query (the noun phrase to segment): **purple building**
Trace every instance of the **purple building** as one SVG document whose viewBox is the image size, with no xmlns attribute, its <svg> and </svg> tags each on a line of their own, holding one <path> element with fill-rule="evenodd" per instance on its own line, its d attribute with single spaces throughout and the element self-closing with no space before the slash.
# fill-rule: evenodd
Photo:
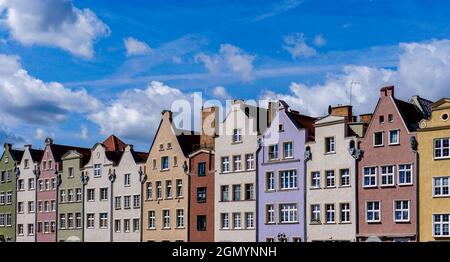
<svg viewBox="0 0 450 262">
<path fill-rule="evenodd" d="M 269 103 L 269 114 L 274 116 L 269 118 L 270 124 L 269 128 L 261 135 L 259 148 L 257 152 L 258 170 L 257 175 L 258 195 L 257 200 L 258 224 L 257 241 L 262 242 L 270 242 L 274 241 L 287 242 L 301 242 L 305 240 L 305 203 L 304 154 L 305 142 L 313 138 L 314 134 L 313 122 L 317 119 L 302 115 L 293 110 L 289 110 L 289 106 L 282 100 L 277 103 Z"/>
</svg>

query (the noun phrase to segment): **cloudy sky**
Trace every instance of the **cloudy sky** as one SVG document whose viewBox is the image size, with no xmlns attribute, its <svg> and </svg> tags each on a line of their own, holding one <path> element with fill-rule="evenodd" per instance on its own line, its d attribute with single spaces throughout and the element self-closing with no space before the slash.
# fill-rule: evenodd
<svg viewBox="0 0 450 262">
<path fill-rule="evenodd" d="M 193 92 L 202 92 L 203 99 L 227 100 L 231 97 L 248 99 L 271 98 L 283 99 L 305 114 L 316 116 L 324 115 L 329 104 L 349 104 L 349 87 L 353 81 L 352 102 L 358 113 L 371 112 L 377 100 L 379 87 L 386 84 L 395 84 L 397 97 L 405 99 L 417 94 L 432 100 L 450 96 L 450 5 L 448 1 L 380 0 L 306 0 L 244 1 L 224 0 L 192 1 L 152 0 L 111 1 L 105 0 L 0 0 L 0 143 L 11 142 L 18 146 L 31 143 L 37 148 L 42 147 L 44 138 L 51 135 L 57 143 L 90 146 L 112 133 L 141 150 L 147 151 L 160 118 L 161 109 L 169 108 L 174 100 L 193 97 Z"/>
</svg>

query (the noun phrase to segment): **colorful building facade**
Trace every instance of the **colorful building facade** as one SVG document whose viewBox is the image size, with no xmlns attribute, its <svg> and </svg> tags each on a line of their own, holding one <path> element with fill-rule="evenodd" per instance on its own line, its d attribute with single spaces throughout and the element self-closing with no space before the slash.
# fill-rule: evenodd
<svg viewBox="0 0 450 262">
<path fill-rule="evenodd" d="M 1 157 L 0 161 L 0 236 L 4 237 L 5 241 L 12 242 L 16 241 L 16 208 L 17 178 L 20 177 L 20 171 L 18 167 L 22 159 L 23 151 L 13 149 L 11 144 L 4 144 L 4 151 Z"/>
<path fill-rule="evenodd" d="M 306 213 L 307 242 L 319 241 L 356 241 L 358 212 L 356 200 L 357 186 L 357 163 L 359 152 L 357 148 L 357 139 L 363 135 L 364 129 L 364 123 L 356 123 L 353 115 L 351 106 L 340 106 L 331 108 L 328 115 L 314 122 L 315 139 L 306 144 L 307 165 L 306 186 L 306 196 L 307 200 Z"/>
<path fill-rule="evenodd" d="M 67 151 L 62 157 L 62 169 L 60 183 L 58 187 L 58 206 L 57 210 L 58 226 L 57 242 L 78 242 L 83 241 L 83 191 L 82 170 L 84 166 L 90 158 L 92 152 L 87 148 L 78 148 Z"/>
<path fill-rule="evenodd" d="M 143 217 L 144 225 L 142 229 L 142 240 L 146 242 L 149 241 L 188 241 L 188 191 L 189 155 L 192 151 L 195 145 L 199 145 L 200 140 L 199 135 L 195 135 L 192 131 L 181 130 L 177 129 L 173 123 L 172 112 L 166 110 L 162 112 L 162 118 L 152 143 L 146 165 L 147 178 L 144 184 L 145 199 L 143 203 Z"/>
<path fill-rule="evenodd" d="M 18 242 L 35 242 L 35 224 L 36 218 L 35 214 L 36 210 L 36 172 L 38 172 L 40 163 L 44 152 L 41 150 L 33 149 L 31 145 L 25 145 L 23 158 L 19 165 L 20 175 L 17 181 L 17 200 L 16 209 L 17 207 L 16 216 L 17 221 L 16 240 Z"/>
<path fill-rule="evenodd" d="M 417 241 L 417 175 L 418 160 L 416 144 L 415 132 L 421 119 L 425 118 L 427 110 L 420 111 L 429 105 L 429 101 L 419 98 L 420 106 L 416 105 L 415 102 L 406 102 L 395 98 L 393 85 L 381 89 L 379 99 L 365 135 L 358 141 L 360 148 L 363 152 L 362 157 L 358 164 L 358 186 L 359 230 L 357 238 L 361 241 Z"/>
<path fill-rule="evenodd" d="M 302 115 L 295 111 L 289 109 L 288 104 L 280 100 L 275 107 L 276 111 L 275 115 L 271 120 L 270 125 L 261 136 L 260 145 L 257 154 L 257 188 L 258 222 L 257 226 L 258 234 L 257 242 L 300 242 L 305 241 L 305 181 L 304 177 L 305 168 L 304 155 L 305 143 L 314 137 L 313 121 L 316 119 Z"/>
<path fill-rule="evenodd" d="M 450 240 L 450 193 L 449 189 L 450 185 L 450 99 L 443 98 L 432 105 L 432 110 L 431 117 L 420 122 L 420 128 L 417 133 L 420 166 L 419 187 L 419 212 L 420 216 L 419 225 L 419 241 L 446 241 Z"/>
</svg>

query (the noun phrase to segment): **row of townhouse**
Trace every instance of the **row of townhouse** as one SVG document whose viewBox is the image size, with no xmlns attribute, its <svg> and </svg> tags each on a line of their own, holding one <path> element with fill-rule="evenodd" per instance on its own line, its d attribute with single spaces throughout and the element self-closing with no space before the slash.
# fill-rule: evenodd
<svg viewBox="0 0 450 262">
<path fill-rule="evenodd" d="M 165 109 L 148 153 L 137 152 L 113 135 L 89 149 L 55 144 L 48 138 L 44 150 L 36 150 L 27 145 L 22 152 L 6 143 L 0 164 L 0 235 L 11 241 L 83 241 L 87 242 L 190 241 L 194 242 L 259 241 L 295 242 L 316 241 L 433 241 L 450 239 L 450 99 L 444 98 L 434 103 L 416 95 L 407 101 L 396 99 L 393 86 L 381 88 L 378 102 L 373 113 L 353 116 L 352 107 L 340 105 L 328 108 L 328 115 L 317 118 L 300 114 L 283 101 L 269 102 L 267 109 L 247 104 L 241 100 L 234 100 L 229 111 L 221 122 L 218 107 L 202 108 L 200 132 L 179 129 L 174 126 L 172 112 Z"/>
</svg>

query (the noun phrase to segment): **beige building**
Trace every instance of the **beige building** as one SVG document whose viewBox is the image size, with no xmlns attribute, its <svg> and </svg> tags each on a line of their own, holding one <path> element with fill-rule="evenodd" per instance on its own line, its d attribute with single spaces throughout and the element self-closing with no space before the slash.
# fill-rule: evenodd
<svg viewBox="0 0 450 262">
<path fill-rule="evenodd" d="M 236 241 L 245 242 L 256 242 L 256 197 L 255 193 L 256 181 L 256 152 L 258 145 L 258 136 L 260 129 L 256 124 L 260 122 L 260 118 L 265 120 L 267 116 L 267 110 L 252 106 L 246 105 L 242 100 L 236 100 L 232 105 L 230 111 L 224 121 L 220 123 L 218 129 L 219 135 L 215 140 L 215 166 L 216 170 L 215 179 L 215 242 L 222 242 Z M 268 126 L 266 120 L 264 126 Z"/>
<path fill-rule="evenodd" d="M 146 165 L 147 178 L 143 186 L 143 216 L 142 241 L 187 241 L 188 229 L 188 188 L 189 154 L 195 146 L 200 144 L 199 135 L 193 135 L 191 131 L 185 131 L 177 130 L 174 125 L 171 111 L 162 111 L 162 118 L 150 149 Z"/>
<path fill-rule="evenodd" d="M 330 114 L 320 119 L 315 122 L 315 141 L 306 143 L 305 157 L 307 162 L 306 175 L 306 197 L 307 201 L 306 210 L 306 226 L 307 230 L 306 237 L 307 241 L 356 241 L 357 218 L 356 197 L 356 176 L 358 152 L 356 145 L 358 137 L 362 136 L 365 123 L 355 123 L 351 106 L 339 106 L 330 109 Z"/>
</svg>

